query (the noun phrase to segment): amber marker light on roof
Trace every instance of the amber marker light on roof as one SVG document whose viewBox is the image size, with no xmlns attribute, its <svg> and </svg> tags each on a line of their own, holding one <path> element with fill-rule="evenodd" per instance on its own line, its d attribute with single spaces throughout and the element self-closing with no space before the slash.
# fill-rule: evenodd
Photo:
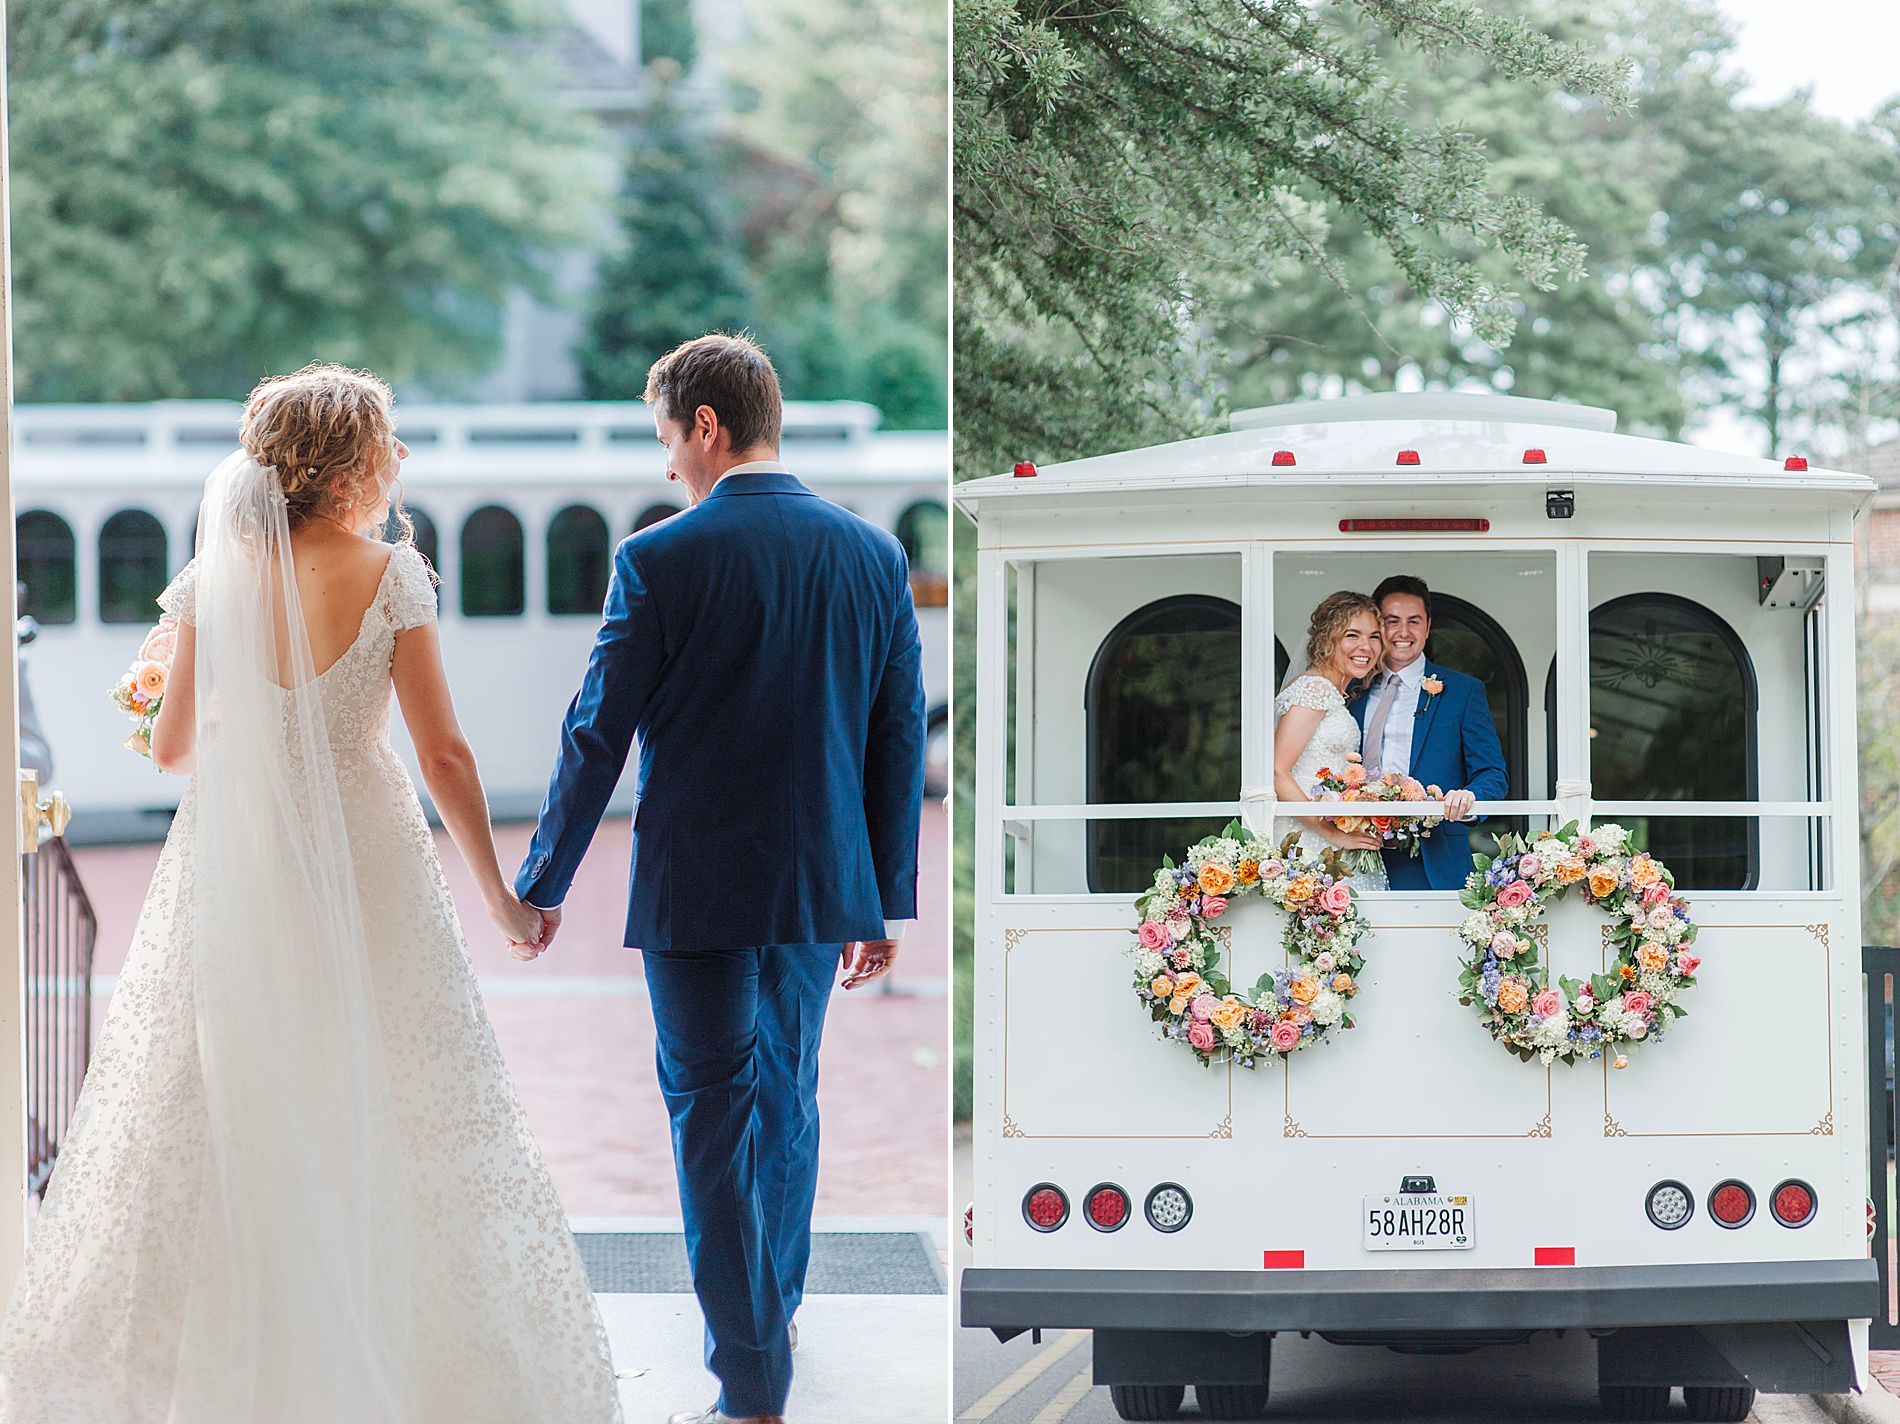
<svg viewBox="0 0 1900 1424">
<path fill-rule="evenodd" d="M 1346 518 L 1339 521 L 1339 532 L 1489 532 L 1491 522 L 1485 518 Z"/>
</svg>

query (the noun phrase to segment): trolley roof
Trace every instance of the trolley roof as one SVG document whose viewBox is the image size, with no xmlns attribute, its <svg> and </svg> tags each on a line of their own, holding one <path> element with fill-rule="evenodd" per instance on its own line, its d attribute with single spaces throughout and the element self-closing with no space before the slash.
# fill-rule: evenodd
<svg viewBox="0 0 1900 1424">
<path fill-rule="evenodd" d="M 1793 490 L 1854 506 L 1866 502 L 1877 486 L 1864 475 L 1818 468 L 1789 470 L 1780 462 L 1719 452 L 1670 441 L 1614 433 L 1616 412 L 1557 402 L 1472 393 L 1383 394 L 1304 402 L 1235 413 L 1228 433 L 1042 466 L 1031 479 L 1007 474 L 967 481 L 955 487 L 956 502 L 975 518 L 987 510 L 1091 503 L 1106 496 L 1120 503 L 1139 493 L 1323 487 L 1336 494 L 1355 487 L 1390 495 L 1396 485 L 1417 493 L 1517 486 L 1639 485 L 1706 491 L 1727 489 L 1746 499 L 1750 490 L 1784 500 Z M 1418 463 L 1400 463 L 1401 452 L 1415 452 Z M 1542 462 L 1526 463 L 1529 452 L 1541 453 Z"/>
</svg>

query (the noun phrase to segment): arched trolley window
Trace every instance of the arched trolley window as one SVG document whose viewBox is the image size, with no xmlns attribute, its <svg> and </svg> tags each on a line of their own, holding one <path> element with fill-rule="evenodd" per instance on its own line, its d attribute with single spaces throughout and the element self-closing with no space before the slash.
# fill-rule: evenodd
<svg viewBox="0 0 1900 1424">
<path fill-rule="evenodd" d="M 1671 594 L 1643 593 L 1616 598 L 1593 610 L 1590 621 L 1590 768 L 1592 796 L 1599 801 L 1752 800 L 1758 797 L 1756 676 L 1745 646 L 1726 621 L 1700 604 Z M 1759 823 L 1741 817 L 1619 817 L 1642 847 L 1669 865 L 1681 890 L 1747 889 L 1759 882 Z M 1556 696 L 1554 663 L 1546 687 L 1547 735 L 1555 746 Z"/>
<path fill-rule="evenodd" d="M 523 529 L 515 515 L 503 507 L 490 505 L 476 510 L 466 520 L 461 530 L 460 552 L 461 612 L 468 617 L 497 617 L 521 615 L 525 610 Z"/>
<path fill-rule="evenodd" d="M 1091 665 L 1086 685 L 1087 801 L 1103 804 L 1237 799 L 1240 787 L 1241 611 L 1234 602 L 1206 595 L 1179 595 L 1152 602 L 1123 619 L 1103 641 Z M 1224 818 L 1139 821 L 1092 821 L 1087 824 L 1087 874 L 1091 892 L 1135 893 L 1148 885 L 1162 859 L 1223 828 Z"/>
<path fill-rule="evenodd" d="M 1433 592 L 1432 632 L 1425 655 L 1431 662 L 1476 678 L 1485 688 L 1489 709 L 1504 753 L 1509 786 L 1508 799 L 1525 799 L 1528 773 L 1528 681 L 1523 661 L 1507 631 L 1493 618 L 1476 605 L 1456 596 Z M 1495 818 L 1478 828 L 1477 835 L 1509 829 L 1522 833 L 1529 825 L 1526 817 Z"/>
<path fill-rule="evenodd" d="M 893 530 L 906 554 L 914 603 L 920 607 L 944 607 L 948 605 L 949 538 L 948 511 L 941 502 L 926 500 L 910 504 L 899 517 Z"/>
<path fill-rule="evenodd" d="M 439 537 L 436 525 L 423 510 L 405 503 L 403 507 L 411 523 L 415 547 L 423 556 L 432 570 L 438 570 Z M 385 542 L 394 543 L 400 537 L 400 528 L 393 510 L 384 527 L 382 536 Z M 438 584 L 434 591 L 439 609 L 441 599 L 441 589 Z"/>
<path fill-rule="evenodd" d="M 681 512 L 681 507 L 671 503 L 661 502 L 645 508 L 636 518 L 632 532 L 637 533 L 655 525 Z"/>
<path fill-rule="evenodd" d="M 20 515 L 16 523 L 17 576 L 26 589 L 22 612 L 47 625 L 72 624 L 76 619 L 76 539 L 70 526 L 60 515 L 45 510 L 31 510 Z"/>
<path fill-rule="evenodd" d="M 121 510 L 106 520 L 99 533 L 99 604 L 102 623 L 150 623 L 158 618 L 157 595 L 163 591 L 168 579 L 167 535 L 158 519 L 142 509 Z"/>
<path fill-rule="evenodd" d="M 562 509 L 549 524 L 547 532 L 547 607 L 550 615 L 601 615 L 609 579 L 611 556 L 610 536 L 605 519 L 592 507 L 577 505 Z"/>
</svg>

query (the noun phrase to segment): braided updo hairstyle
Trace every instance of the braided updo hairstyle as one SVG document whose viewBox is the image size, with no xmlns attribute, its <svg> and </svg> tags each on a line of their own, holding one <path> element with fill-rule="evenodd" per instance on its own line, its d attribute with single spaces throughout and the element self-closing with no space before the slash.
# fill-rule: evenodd
<svg viewBox="0 0 1900 1424">
<path fill-rule="evenodd" d="M 349 508 L 378 497 L 379 483 L 394 466 L 394 427 L 389 386 L 373 373 L 315 362 L 292 374 L 264 379 L 248 396 L 240 425 L 240 440 L 247 453 L 260 464 L 274 468 L 288 505 L 288 524 L 294 530 L 312 518 Z M 396 497 L 390 501 L 401 542 L 413 542 L 413 527 Z"/>
</svg>

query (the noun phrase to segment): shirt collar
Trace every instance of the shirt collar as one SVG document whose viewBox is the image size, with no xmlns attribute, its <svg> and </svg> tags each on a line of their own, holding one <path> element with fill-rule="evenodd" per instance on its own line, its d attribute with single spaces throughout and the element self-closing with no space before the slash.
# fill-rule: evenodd
<svg viewBox="0 0 1900 1424">
<path fill-rule="evenodd" d="M 810 495 L 810 491 L 778 461 L 755 461 L 732 467 L 723 474 L 706 498 L 765 493 Z"/>
<path fill-rule="evenodd" d="M 721 481 L 730 476 L 745 474 L 787 474 L 791 473 L 782 461 L 775 459 L 769 459 L 742 463 L 729 468 L 721 477 Z"/>
<path fill-rule="evenodd" d="M 1386 670 L 1386 678 L 1396 678 L 1403 687 L 1418 688 L 1427 672 L 1427 658 L 1421 656 L 1396 673 Z"/>
</svg>

